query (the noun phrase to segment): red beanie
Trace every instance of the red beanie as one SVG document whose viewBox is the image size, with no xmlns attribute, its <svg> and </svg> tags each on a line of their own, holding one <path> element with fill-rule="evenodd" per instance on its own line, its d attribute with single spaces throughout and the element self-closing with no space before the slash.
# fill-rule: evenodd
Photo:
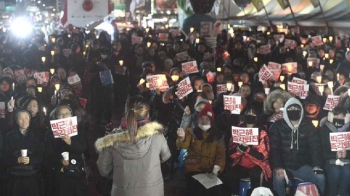
<svg viewBox="0 0 350 196">
<path fill-rule="evenodd" d="M 201 110 L 198 116 L 199 117 L 203 116 L 207 116 L 211 118 L 213 119 L 211 120 L 215 120 L 214 117 L 214 113 L 212 107 L 212 105 L 210 103 L 206 103 L 205 107 Z"/>
</svg>

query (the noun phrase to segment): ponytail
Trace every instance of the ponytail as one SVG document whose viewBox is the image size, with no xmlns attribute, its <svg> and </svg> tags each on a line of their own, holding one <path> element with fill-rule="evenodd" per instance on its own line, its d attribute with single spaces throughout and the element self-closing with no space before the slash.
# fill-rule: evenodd
<svg viewBox="0 0 350 196">
<path fill-rule="evenodd" d="M 127 115 L 127 124 L 130 140 L 130 141 L 135 142 L 135 138 L 137 135 L 137 130 L 138 128 L 136 115 L 134 109 L 130 109 Z"/>
</svg>

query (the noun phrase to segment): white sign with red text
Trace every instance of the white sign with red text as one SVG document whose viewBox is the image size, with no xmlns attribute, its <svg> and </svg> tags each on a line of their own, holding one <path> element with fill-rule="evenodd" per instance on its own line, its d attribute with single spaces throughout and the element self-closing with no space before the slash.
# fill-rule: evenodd
<svg viewBox="0 0 350 196">
<path fill-rule="evenodd" d="M 286 63 L 282 64 L 282 67 L 283 73 L 288 74 L 297 73 L 297 62 L 288 62 L 290 63 Z"/>
<path fill-rule="evenodd" d="M 73 117 L 55 120 L 51 120 L 50 122 L 52 131 L 55 138 L 60 138 L 66 135 L 69 135 L 70 137 L 78 135 L 78 128 L 77 117 L 75 116 Z"/>
<path fill-rule="evenodd" d="M 193 90 L 190 79 L 188 78 L 190 77 L 186 77 L 186 78 L 179 82 L 177 89 L 177 93 L 176 91 L 175 93 L 179 99 L 182 99 L 188 95 L 193 92 Z"/>
<path fill-rule="evenodd" d="M 137 44 L 142 44 L 143 38 L 144 37 L 132 36 L 132 45 Z"/>
<path fill-rule="evenodd" d="M 68 84 L 73 85 L 73 84 L 77 84 L 77 83 L 81 82 L 81 81 L 80 77 L 76 74 L 67 78 Z"/>
<path fill-rule="evenodd" d="M 15 78 L 17 82 L 25 81 L 26 79 L 26 75 L 24 70 L 23 69 L 21 70 L 15 70 L 14 72 Z"/>
<path fill-rule="evenodd" d="M 273 73 L 270 71 L 268 67 L 264 64 L 261 68 L 259 72 L 259 81 L 266 81 L 273 77 L 274 77 Z"/>
<path fill-rule="evenodd" d="M 182 72 L 184 72 L 186 74 L 198 73 L 199 71 L 198 66 L 196 61 L 192 61 L 188 62 L 182 63 Z"/>
<path fill-rule="evenodd" d="M 284 44 L 285 48 L 289 48 L 294 49 L 296 45 L 296 41 L 289 39 L 285 39 L 285 40 Z"/>
<path fill-rule="evenodd" d="M 282 65 L 274 62 L 269 62 L 268 64 L 268 68 L 269 68 L 273 75 L 273 78 L 270 79 L 274 79 L 276 81 L 278 80 L 282 71 L 281 69 Z"/>
<path fill-rule="evenodd" d="M 331 151 L 348 150 L 350 150 L 350 132 L 339 132 L 337 133 L 330 133 L 330 139 Z"/>
<path fill-rule="evenodd" d="M 261 54 L 267 54 L 271 53 L 271 49 L 269 45 L 264 45 L 260 46 L 260 51 L 259 49 L 260 53 Z"/>
<path fill-rule="evenodd" d="M 232 111 L 231 112 L 231 114 L 240 114 L 241 112 L 241 97 L 239 96 L 228 95 L 224 95 L 223 97 L 224 101 L 224 110 Z"/>
<path fill-rule="evenodd" d="M 338 105 L 340 98 L 340 96 L 332 95 L 328 95 L 326 102 L 323 109 L 325 110 L 332 111 L 334 108 L 335 107 Z"/>
<path fill-rule="evenodd" d="M 307 81 L 296 77 L 293 77 L 292 82 L 292 83 L 301 84 L 307 84 Z"/>
<path fill-rule="evenodd" d="M 301 98 L 301 99 L 305 99 L 308 95 L 309 91 L 309 85 L 307 84 L 299 84 L 291 82 L 288 82 L 288 92 L 297 96 Z"/>
<path fill-rule="evenodd" d="M 233 142 L 236 143 L 250 145 L 258 145 L 259 143 L 259 129 L 257 128 L 248 128 L 238 127 L 232 126 L 232 134 Z"/>
<path fill-rule="evenodd" d="M 216 89 L 217 91 L 217 95 L 221 94 L 222 93 L 226 93 L 228 91 L 227 86 L 226 84 L 218 84 Z M 234 86 L 235 85 L 232 85 L 232 89 Z"/>
<path fill-rule="evenodd" d="M 36 72 L 35 74 L 34 72 L 34 77 L 37 81 L 37 84 L 41 84 L 49 82 L 49 78 L 50 74 L 49 72 Z"/>
<path fill-rule="evenodd" d="M 312 43 L 317 46 L 320 46 L 324 44 L 321 36 L 313 36 L 315 37 L 311 37 Z"/>
<path fill-rule="evenodd" d="M 154 90 L 158 89 L 163 90 L 169 88 L 169 86 L 167 82 L 166 76 L 163 74 L 160 74 L 156 75 L 146 76 L 147 83 L 149 84 L 150 88 L 150 90 Z"/>
</svg>

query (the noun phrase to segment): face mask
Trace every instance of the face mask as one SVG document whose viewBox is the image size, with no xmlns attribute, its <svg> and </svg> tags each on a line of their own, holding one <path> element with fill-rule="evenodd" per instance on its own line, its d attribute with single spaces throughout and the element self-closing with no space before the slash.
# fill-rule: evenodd
<svg viewBox="0 0 350 196">
<path fill-rule="evenodd" d="M 345 123 L 345 120 L 343 119 L 333 119 L 333 124 L 337 129 L 343 127 Z"/>
<path fill-rule="evenodd" d="M 246 115 L 245 116 L 245 120 L 246 124 L 255 124 L 256 120 L 256 116 Z"/>
<path fill-rule="evenodd" d="M 298 110 L 294 110 L 290 111 L 287 110 L 287 114 L 290 120 L 292 121 L 296 121 L 300 119 L 300 112 L 302 111 Z"/>
<path fill-rule="evenodd" d="M 209 130 L 211 127 L 211 125 L 203 125 L 199 124 L 198 127 L 205 132 Z"/>
</svg>

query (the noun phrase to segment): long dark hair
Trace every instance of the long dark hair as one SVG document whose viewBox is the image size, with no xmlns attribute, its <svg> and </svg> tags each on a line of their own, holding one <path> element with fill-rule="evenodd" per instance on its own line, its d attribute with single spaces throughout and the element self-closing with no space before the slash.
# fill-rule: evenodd
<svg viewBox="0 0 350 196">
<path fill-rule="evenodd" d="M 217 127 L 215 122 L 214 120 L 210 118 L 211 126 L 211 128 L 206 132 L 210 133 L 208 138 L 204 142 L 211 143 L 218 140 L 222 139 L 223 134 L 220 131 Z M 203 135 L 203 131 L 198 127 L 198 123 L 195 127 L 193 132 L 197 140 L 202 140 L 204 139 Z"/>
<path fill-rule="evenodd" d="M 144 120 L 149 117 L 149 112 L 150 108 L 149 104 L 147 100 L 141 96 L 134 96 L 132 97 L 131 97 L 127 100 L 125 108 L 127 124 L 128 131 L 129 133 L 130 141 L 134 142 L 138 132 L 138 125 L 137 121 Z"/>
</svg>

